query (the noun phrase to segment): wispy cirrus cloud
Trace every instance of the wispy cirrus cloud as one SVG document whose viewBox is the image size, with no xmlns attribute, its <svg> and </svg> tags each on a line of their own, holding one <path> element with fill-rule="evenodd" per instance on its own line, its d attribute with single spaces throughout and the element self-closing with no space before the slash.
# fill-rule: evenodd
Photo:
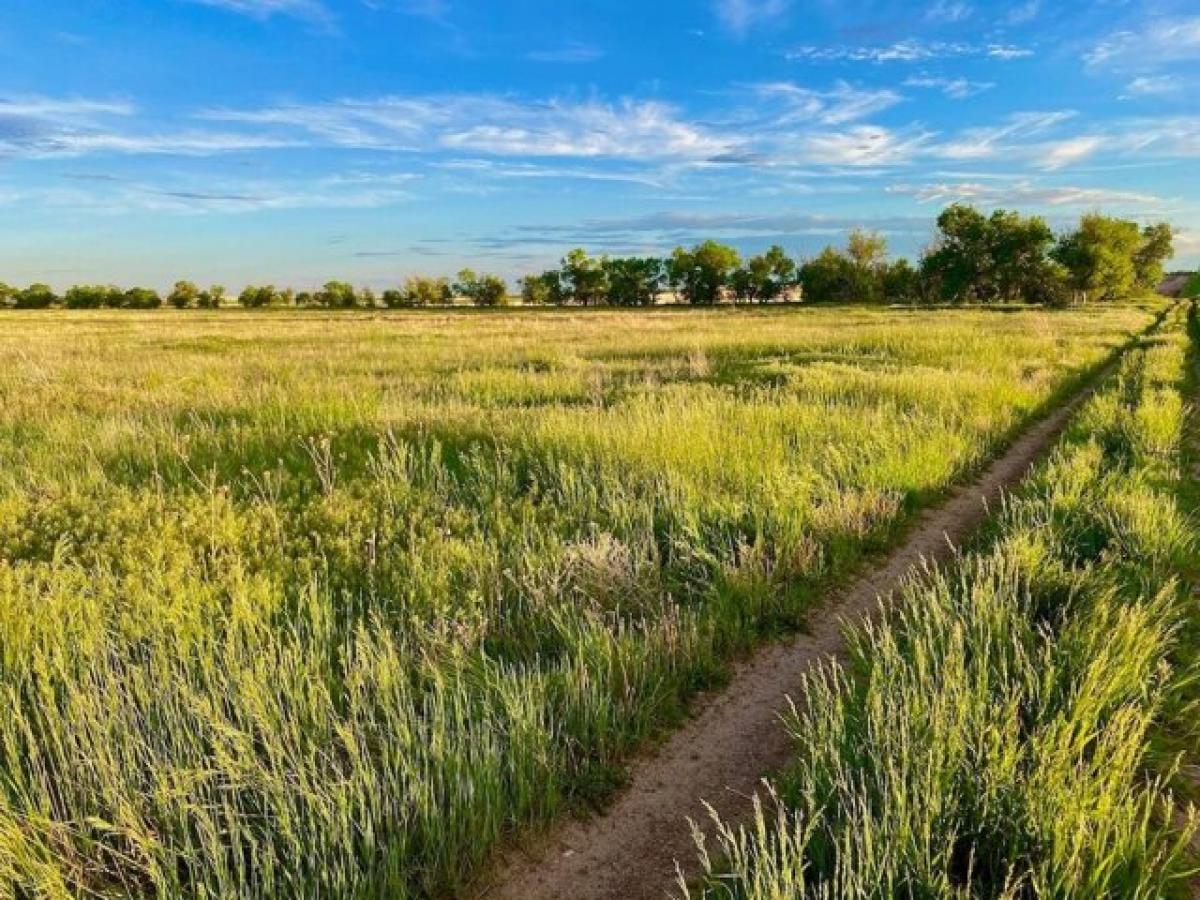
<svg viewBox="0 0 1200 900">
<path fill-rule="evenodd" d="M 941 204 L 952 202 L 969 202 L 987 206 L 1008 205 L 1024 205 L 1090 207 L 1105 205 L 1128 207 L 1161 207 L 1168 203 L 1164 198 L 1148 193 L 1107 188 L 1041 185 L 1028 181 L 1009 183 L 963 181 L 914 184 L 903 183 L 887 186 L 887 193 L 913 197 L 918 203 Z"/>
<path fill-rule="evenodd" d="M 278 16 L 292 17 L 323 25 L 329 25 L 333 20 L 332 14 L 320 0 L 189 0 L 189 2 L 263 20 Z"/>
<path fill-rule="evenodd" d="M 1167 64 L 1200 59 L 1200 15 L 1195 16 L 1150 18 L 1138 27 L 1117 31 L 1096 42 L 1084 55 L 1084 62 L 1091 68 L 1141 69 L 1158 67 Z"/>
<path fill-rule="evenodd" d="M 1038 17 L 1041 9 L 1041 0 L 1028 0 L 1012 7 L 1003 18 L 1004 23 L 1008 25 L 1021 25 L 1032 21 Z"/>
<path fill-rule="evenodd" d="M 974 11 L 972 6 L 962 0 L 935 0 L 926 10 L 924 17 L 926 21 L 941 24 L 951 24 L 965 21 L 973 15 Z"/>
<path fill-rule="evenodd" d="M 581 64 L 595 62 L 604 58 L 604 51 L 598 47 L 586 44 L 572 42 L 556 48 L 533 51 L 526 54 L 526 59 L 536 62 L 570 64 Z"/>
<path fill-rule="evenodd" d="M 882 45 L 801 45 L 793 48 L 784 55 L 794 61 L 833 62 L 840 61 L 882 63 L 911 63 L 970 57 L 984 57 L 1002 60 L 1010 60 L 1033 56 L 1033 51 L 1028 48 L 1006 44 L 977 44 L 961 42 L 927 41 L 913 38 Z"/>
<path fill-rule="evenodd" d="M 754 100 L 754 117 L 779 128 L 801 123 L 817 123 L 827 125 L 838 125 L 863 119 L 901 103 L 905 99 L 891 88 L 862 88 L 840 80 L 827 90 L 817 90 L 786 81 L 753 84 L 749 86 Z"/>
<path fill-rule="evenodd" d="M 964 77 L 958 77 L 950 78 L 942 76 L 934 76 L 922 75 L 908 78 L 902 83 L 906 86 L 938 90 L 951 99 L 966 99 L 989 90 L 995 87 L 995 82 L 972 81 Z"/>
<path fill-rule="evenodd" d="M 720 24 L 728 31 L 738 37 L 744 36 L 753 28 L 778 20 L 784 16 L 790 7 L 792 0 L 714 0 L 714 11 Z"/>
<path fill-rule="evenodd" d="M 382 208 L 408 202 L 411 198 L 409 184 L 420 176 L 410 173 L 351 173 L 300 181 L 254 181 L 179 177 L 161 182 L 124 178 L 104 173 L 77 173 L 66 176 L 68 180 L 88 183 L 91 187 L 32 187 L 0 193 L 0 205 L 20 206 L 29 204 L 103 214 L 159 212 L 178 214 L 245 214 L 271 210 Z"/>
<path fill-rule="evenodd" d="M 1068 110 L 1045 112 L 1023 112 L 1010 115 L 1004 123 L 993 126 L 968 128 L 937 146 L 936 155 L 943 158 L 959 160 L 977 160 L 990 159 L 1006 153 L 1012 153 L 1015 148 L 1026 145 L 1030 139 L 1046 133 L 1055 127 L 1077 116 L 1076 112 Z"/>
<path fill-rule="evenodd" d="M 1183 80 L 1173 75 L 1163 75 L 1147 76 L 1136 76 L 1129 82 L 1121 99 L 1148 97 L 1162 97 L 1181 93 L 1183 89 Z"/>
<path fill-rule="evenodd" d="M 228 130 L 209 130 L 190 127 L 176 130 L 149 130 L 133 120 L 139 111 L 130 101 L 29 96 L 0 99 L 0 157 L 40 158 L 62 156 L 79 156 L 98 153 L 125 154 L 165 154 L 185 156 L 201 156 L 240 151 L 275 149 L 287 146 L 291 143 L 281 137 Z"/>
<path fill-rule="evenodd" d="M 685 119 L 674 106 L 660 102 L 628 99 L 617 101 L 531 100 L 480 94 L 460 94 L 339 100 L 327 103 L 286 105 L 254 110 L 207 110 L 202 115 L 210 120 L 276 127 L 345 147 L 426 151 L 437 148 L 501 156 L 613 158 L 618 159 L 702 159 L 734 152 L 744 143 L 740 137 L 720 134 Z"/>
</svg>

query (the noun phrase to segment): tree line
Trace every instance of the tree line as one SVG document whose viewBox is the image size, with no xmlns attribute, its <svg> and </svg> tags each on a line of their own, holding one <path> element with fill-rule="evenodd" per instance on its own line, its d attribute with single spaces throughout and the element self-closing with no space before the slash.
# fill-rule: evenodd
<svg viewBox="0 0 1200 900">
<path fill-rule="evenodd" d="M 779 245 L 745 259 L 735 248 L 709 239 L 690 248 L 678 247 L 668 257 L 591 256 L 583 249 L 570 250 L 557 267 L 519 280 L 520 299 L 525 305 L 652 306 L 667 292 L 686 304 L 809 302 L 813 303 L 1034 303 L 1051 305 L 1113 299 L 1153 289 L 1163 278 L 1163 263 L 1173 255 L 1173 231 L 1167 222 L 1145 226 L 1093 212 L 1083 216 L 1076 228 L 1057 237 L 1043 218 L 1000 209 L 986 215 L 968 204 L 948 206 L 937 218 L 937 234 L 915 266 L 905 258 L 890 259 L 884 236 L 857 228 L 842 247 L 829 246 L 812 258 L 797 262 Z M 247 286 L 235 299 L 242 307 L 403 308 L 443 305 L 462 299 L 479 306 L 503 306 L 510 301 L 508 284 L 498 276 L 465 269 L 454 280 L 414 275 L 398 287 L 378 292 L 335 280 L 312 292 L 265 285 Z M 0 283 L 0 306 L 35 309 L 59 306 L 72 309 L 220 308 L 231 299 L 220 284 L 201 289 L 191 281 L 180 281 L 164 296 L 151 288 L 77 285 L 60 295 L 41 283 L 19 290 Z"/>
</svg>

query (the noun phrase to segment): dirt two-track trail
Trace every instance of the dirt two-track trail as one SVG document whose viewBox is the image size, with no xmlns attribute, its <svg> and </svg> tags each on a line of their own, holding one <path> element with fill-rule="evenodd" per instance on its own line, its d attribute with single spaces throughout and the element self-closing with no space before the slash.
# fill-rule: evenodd
<svg viewBox="0 0 1200 900">
<path fill-rule="evenodd" d="M 606 812 L 586 821 L 567 821 L 529 848 L 509 852 L 472 892 L 471 896 L 496 900 L 661 900 L 678 885 L 677 863 L 687 878 L 697 874 L 697 856 L 688 818 L 712 833 L 706 802 L 726 821 L 744 821 L 752 811 L 751 797 L 762 789 L 762 778 L 788 762 L 792 746 L 779 718 L 789 707 L 789 696 L 802 705 L 802 676 L 821 663 L 845 654 L 844 625 L 870 615 L 900 586 L 906 576 L 930 561 L 944 561 L 980 526 L 1006 489 L 1018 483 L 1061 433 L 1073 412 L 1117 368 L 1115 358 L 1100 369 L 1072 398 L 1032 424 L 973 481 L 953 489 L 942 503 L 919 514 L 902 543 L 816 609 L 809 632 L 766 646 L 735 668 L 730 681 L 721 691 L 697 702 L 697 713 L 650 754 L 631 763 L 627 785 Z"/>
</svg>

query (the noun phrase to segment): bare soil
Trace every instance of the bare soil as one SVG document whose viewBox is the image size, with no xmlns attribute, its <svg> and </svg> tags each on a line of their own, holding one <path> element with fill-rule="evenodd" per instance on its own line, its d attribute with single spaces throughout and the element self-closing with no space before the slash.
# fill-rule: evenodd
<svg viewBox="0 0 1200 900">
<path fill-rule="evenodd" d="M 762 787 L 762 777 L 787 764 L 792 748 L 779 717 L 788 710 L 789 694 L 800 703 L 801 676 L 823 662 L 844 655 L 843 626 L 876 612 L 909 575 L 929 561 L 944 561 L 980 526 L 1005 489 L 1017 484 L 1059 435 L 1074 410 L 1116 366 L 1112 362 L 1087 387 L 1026 430 L 974 481 L 955 489 L 943 503 L 920 514 L 900 545 L 830 599 L 812 621 L 812 631 L 765 647 L 737 666 L 726 688 L 695 703 L 695 715 L 650 754 L 631 763 L 628 783 L 605 813 L 585 821 L 567 821 L 542 838 L 507 853 L 473 890 L 473 896 L 490 900 L 638 900 L 668 896 L 677 883 L 677 863 L 687 878 L 699 873 L 689 819 L 712 832 L 705 801 L 726 821 L 744 821 L 751 812 L 751 797 Z"/>
</svg>

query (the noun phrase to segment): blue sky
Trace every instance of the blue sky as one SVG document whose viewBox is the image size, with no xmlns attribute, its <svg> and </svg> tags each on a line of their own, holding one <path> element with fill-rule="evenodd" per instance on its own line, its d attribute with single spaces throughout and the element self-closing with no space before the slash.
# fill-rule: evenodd
<svg viewBox="0 0 1200 900">
<path fill-rule="evenodd" d="M 167 285 L 180 276 L 237 288 L 250 281 L 309 286 L 336 277 L 384 287 L 414 273 L 450 274 L 466 263 L 511 277 L 545 266 L 576 244 L 613 253 L 654 252 L 711 235 L 751 252 L 774 242 L 808 255 L 858 224 L 883 231 L 897 254 L 919 253 L 941 206 L 956 199 L 1039 212 L 1060 228 L 1094 207 L 1146 221 L 1166 218 L 1180 227 L 1178 265 L 1200 264 L 1200 11 L 1192 0 L 1003 0 L 327 0 L 5 0 L 0 43 L 0 280 Z"/>
</svg>

